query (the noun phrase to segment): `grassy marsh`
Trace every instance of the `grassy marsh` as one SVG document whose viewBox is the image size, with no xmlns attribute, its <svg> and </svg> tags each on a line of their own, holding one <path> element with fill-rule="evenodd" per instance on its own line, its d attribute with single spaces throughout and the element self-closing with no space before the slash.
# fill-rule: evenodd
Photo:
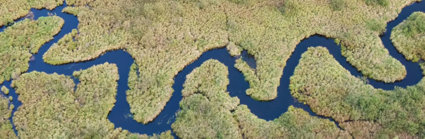
<svg viewBox="0 0 425 139">
<path fill-rule="evenodd" d="M 10 105 L 9 107 L 9 99 L 5 97 L 1 96 L 0 97 L 0 135 L 2 138 L 6 138 L 11 139 L 17 138 L 12 128 L 12 125 L 9 119 L 10 118 L 12 113 L 13 105 Z"/>
<path fill-rule="evenodd" d="M 423 118 L 425 114 L 423 110 L 425 107 L 425 80 L 421 81 L 416 85 L 405 88 L 397 88 L 391 91 L 376 89 L 359 78 L 354 77 L 333 58 L 326 49 L 322 47 L 317 48 L 310 48 L 307 52 L 303 54 L 299 64 L 296 68 L 294 74 L 291 78 L 291 82 L 290 86 L 292 95 L 300 101 L 309 105 L 314 112 L 320 115 L 331 117 L 341 124 L 339 125 L 346 130 L 352 135 L 357 138 L 391 138 L 395 137 L 406 138 L 425 137 L 425 122 Z M 425 68 L 422 63 L 422 68 Z"/>
<path fill-rule="evenodd" d="M 74 89 L 75 84 L 72 79 L 64 75 L 50 74 L 39 72 L 24 73 L 19 79 L 13 81 L 12 86 L 16 89 L 16 93 L 20 95 L 18 99 L 23 103 L 15 113 L 13 120 L 20 137 L 23 138 L 31 138 L 35 137 L 42 138 L 137 138 L 148 138 L 147 135 L 132 134 L 127 131 L 120 128 L 114 129 L 114 126 L 107 118 L 108 113 L 113 107 L 115 100 L 117 81 L 119 77 L 117 67 L 113 64 L 105 63 L 105 64 L 94 66 L 88 69 L 74 72 L 73 76 L 77 77 L 80 81 L 75 92 Z M 165 138 L 172 138 L 169 131 L 160 135 Z M 156 135 L 154 137 L 160 137 Z"/>
<path fill-rule="evenodd" d="M 415 12 L 404 21 L 394 28 L 391 35 L 391 40 L 393 41 L 394 45 L 400 53 L 402 53 L 408 60 L 412 60 L 416 62 L 420 60 L 421 59 L 425 59 L 425 13 L 421 12 Z"/>
<path fill-rule="evenodd" d="M 19 75 L 27 70 L 29 66 L 28 63 L 32 55 L 31 54 L 37 53 L 40 47 L 45 43 L 52 39 L 54 35 L 58 33 L 64 23 L 63 19 L 57 16 L 50 16 L 48 17 L 41 17 L 37 20 L 26 19 L 15 24 L 7 28 L 2 32 L 0 34 L 0 58 L 2 59 L 0 62 L 1 67 L 0 68 L 0 84 L 6 80 L 10 80 L 12 78 L 17 78 Z"/>
<path fill-rule="evenodd" d="M 19 18 L 23 17 L 28 14 L 29 14 L 31 8 L 41 9 L 44 8 L 49 9 L 53 9 L 57 6 L 63 4 L 63 0 L 0 0 L 0 27 L 8 24 Z"/>
<path fill-rule="evenodd" d="M 242 134 L 239 131 L 238 123 L 233 117 L 231 110 L 234 110 L 239 103 L 239 99 L 235 97 L 230 97 L 226 90 L 229 83 L 227 67 L 216 60 L 208 60 L 199 67 L 195 69 L 188 75 L 182 91 L 183 99 L 180 103 L 181 110 L 178 114 L 176 120 L 172 125 L 173 130 L 180 138 L 225 138 L 227 139 L 242 138 Z"/>
<path fill-rule="evenodd" d="M 347 60 L 366 76 L 378 80 L 386 82 L 392 82 L 403 79 L 406 74 L 406 70 L 400 62 L 390 56 L 378 36 L 385 30 L 382 25 L 395 18 L 403 7 L 417 0 L 393 0 L 388 2 L 380 0 L 341 0 L 336 2 L 327 0 L 269 0 L 265 1 L 255 0 L 244 1 L 236 0 L 225 0 L 205 1 L 201 0 L 189 1 L 180 0 L 174 1 L 161 0 L 153 1 L 120 0 L 106 1 L 90 1 L 74 0 L 69 2 L 73 7 L 68 7 L 63 10 L 77 16 L 79 21 L 78 32 L 69 34 L 51 48 L 42 58 L 48 63 L 59 64 L 82 61 L 93 59 L 109 50 L 124 49 L 134 57 L 140 75 L 134 74 L 130 75 L 132 85 L 127 93 L 127 99 L 136 120 L 143 123 L 147 123 L 155 118 L 164 107 L 172 94 L 173 77 L 188 64 L 195 60 L 205 51 L 229 45 L 229 49 L 233 55 L 238 55 L 240 51 L 245 50 L 256 58 L 257 69 L 252 69 L 242 60 L 238 60 L 236 67 L 243 72 L 251 87 L 245 92 L 254 99 L 266 101 L 276 99 L 280 79 L 285 63 L 298 43 L 303 39 L 315 34 L 319 34 L 338 39 L 343 46 L 343 53 Z"/>
</svg>

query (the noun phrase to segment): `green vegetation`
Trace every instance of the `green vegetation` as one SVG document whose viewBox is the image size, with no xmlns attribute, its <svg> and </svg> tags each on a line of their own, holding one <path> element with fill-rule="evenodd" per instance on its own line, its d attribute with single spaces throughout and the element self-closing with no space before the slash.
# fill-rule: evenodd
<svg viewBox="0 0 425 139">
<path fill-rule="evenodd" d="M 246 93 L 257 100 L 273 100 L 277 95 L 277 89 L 282 72 L 287 60 L 298 43 L 303 39 L 312 35 L 317 34 L 339 39 L 343 45 L 343 55 L 347 57 L 348 61 L 368 77 L 387 82 L 393 82 L 404 78 L 406 71 L 401 63 L 390 56 L 378 36 L 384 31 L 382 25 L 396 17 L 401 8 L 417 0 L 390 0 L 388 6 L 378 6 L 374 4 L 368 4 L 363 0 L 345 0 L 343 6 L 336 10 L 332 7 L 343 2 L 324 0 L 284 0 L 216 0 L 212 1 L 198 0 L 193 1 L 179 0 L 172 1 L 164 0 L 151 1 L 125 0 L 93 1 L 74 0 L 67 2 L 74 5 L 63 10 L 77 16 L 79 21 L 78 33 L 71 33 L 61 41 L 53 46 L 42 58 L 47 62 L 53 64 L 61 64 L 89 60 L 97 57 L 106 51 L 118 49 L 125 49 L 134 57 L 136 65 L 133 69 L 138 70 L 140 74 L 130 74 L 130 90 L 126 93 L 135 120 L 145 123 L 153 120 L 161 111 L 172 94 L 173 77 L 187 65 L 198 58 L 203 52 L 215 48 L 223 47 L 228 44 L 232 55 L 237 55 L 240 51 L 245 50 L 256 58 L 257 69 L 252 69 L 242 60 L 238 60 L 236 66 L 245 76 L 250 85 Z"/>
<path fill-rule="evenodd" d="M 425 59 L 425 13 L 421 12 L 415 12 L 404 21 L 394 28 L 392 32 L 391 37 L 392 40 L 394 45 L 400 53 L 401 53 L 409 60 L 417 61 L 420 59 Z"/>
<path fill-rule="evenodd" d="M 226 90 L 229 83 L 227 67 L 216 60 L 208 60 L 199 67 L 193 70 L 187 77 L 182 94 L 184 98 L 180 103 L 181 111 L 178 113 L 176 121 L 172 125 L 173 131 L 175 131 L 178 136 L 182 138 L 226 138 L 224 139 L 242 138 L 242 135 L 239 131 L 238 123 L 237 122 L 230 111 L 235 109 L 239 103 L 239 99 L 230 97 Z"/>
<path fill-rule="evenodd" d="M 1 90 L 5 95 L 8 95 L 9 93 L 9 89 L 7 87 L 3 86 L 2 85 Z"/>
<path fill-rule="evenodd" d="M 346 7 L 347 7 L 346 3 L 345 1 L 347 0 L 330 0 L 330 4 L 332 9 L 336 11 L 340 11 L 344 9 Z"/>
<path fill-rule="evenodd" d="M 13 107 L 13 105 L 9 106 L 9 101 L 7 98 L 0 96 L 0 134 L 1 138 L 5 138 L 12 139 L 16 138 L 16 136 L 12 128 L 12 124 L 10 123 L 9 119 L 11 115 Z"/>
<path fill-rule="evenodd" d="M 423 117 L 425 117 L 425 93 L 425 80 L 420 81 L 417 85 L 408 87 L 406 89 L 398 88 L 392 91 L 385 91 L 380 89 L 376 89 L 369 85 L 361 79 L 354 77 L 335 60 L 324 47 L 310 48 L 307 52 L 303 54 L 299 64 L 296 68 L 294 74 L 291 78 L 291 82 L 290 86 L 292 95 L 300 101 L 308 104 L 315 113 L 322 115 L 331 117 L 340 122 L 340 126 L 357 138 L 367 137 L 368 138 L 388 138 L 398 136 L 402 138 L 408 138 L 416 136 L 420 138 L 425 137 L 425 121 Z M 421 68 L 425 68 L 424 64 Z"/>
<path fill-rule="evenodd" d="M 245 138 L 350 138 L 350 135 L 348 133 L 341 130 L 332 122 L 326 119 L 322 119 L 315 117 L 311 116 L 306 112 L 301 109 L 290 106 L 287 112 L 283 114 L 278 118 L 272 121 L 267 121 L 260 119 L 250 112 L 249 108 L 245 105 L 241 105 L 237 107 L 234 113 L 235 117 L 238 121 Z"/>
<path fill-rule="evenodd" d="M 115 129 L 112 123 L 107 118 L 108 113 L 113 107 L 115 100 L 117 81 L 119 77 L 117 67 L 113 64 L 105 64 L 92 67 L 86 70 L 74 72 L 73 75 L 81 81 L 74 93 L 74 83 L 71 78 L 63 75 L 53 74 L 49 74 L 38 72 L 25 73 L 18 79 L 13 81 L 12 85 L 16 90 L 19 95 L 19 100 L 23 103 L 17 110 L 13 119 L 17 130 L 21 138 L 110 138 L 149 138 L 145 135 L 131 134 L 127 130 Z M 170 130 L 160 136 L 164 138 L 172 138 Z M 159 135 L 155 135 L 154 138 L 159 138 Z"/>
<path fill-rule="evenodd" d="M 384 6 L 388 6 L 390 2 L 389 0 L 365 0 L 366 4 L 371 5 L 377 5 Z"/>
<path fill-rule="evenodd" d="M 41 9 L 44 8 L 49 9 L 53 9 L 57 6 L 63 4 L 63 0 L 0 0 L 0 27 L 7 24 L 11 23 L 15 20 L 28 14 L 29 13 L 31 8 Z"/>
<path fill-rule="evenodd" d="M 260 119 L 250 112 L 246 105 L 239 105 L 239 99 L 230 97 L 226 91 L 227 85 L 229 84 L 227 67 L 215 60 L 208 60 L 199 67 L 194 69 L 192 73 L 188 74 L 182 93 L 184 97 L 180 104 L 181 110 L 178 114 L 176 121 L 172 126 L 177 135 L 182 138 L 273 138 L 348 138 L 351 136 L 346 132 L 338 129 L 336 125 L 329 120 L 317 118 L 310 115 L 301 109 L 295 108 L 291 106 L 288 111 L 278 118 L 272 121 L 267 121 Z"/>
<path fill-rule="evenodd" d="M 0 34 L 0 59 L 1 57 L 0 65 L 2 65 L 0 68 L 0 84 L 6 80 L 10 80 L 10 78 L 17 78 L 19 75 L 27 70 L 29 66 L 28 63 L 32 54 L 37 53 L 39 49 L 43 44 L 52 39 L 54 35 L 58 33 L 65 21 L 59 17 L 55 16 L 50 16 L 48 17 L 41 17 L 37 20 L 26 19 L 11 26 L 7 28 L 2 32 Z"/>
</svg>

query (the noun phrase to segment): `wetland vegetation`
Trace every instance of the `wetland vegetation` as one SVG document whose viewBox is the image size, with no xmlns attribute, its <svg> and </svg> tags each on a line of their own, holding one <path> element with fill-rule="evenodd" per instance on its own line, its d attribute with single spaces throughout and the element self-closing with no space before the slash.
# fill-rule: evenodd
<svg viewBox="0 0 425 139">
<path fill-rule="evenodd" d="M 405 88 L 396 88 L 395 90 L 387 91 L 380 89 L 376 89 L 360 78 L 353 76 L 334 59 L 324 47 L 318 48 L 310 48 L 307 52 L 303 54 L 299 64 L 296 68 L 294 74 L 291 78 L 291 82 L 290 86 L 292 95 L 298 100 L 309 105 L 314 112 L 320 115 L 331 117 L 341 124 L 339 125 L 355 137 L 364 138 L 390 138 L 398 136 L 402 138 L 425 137 L 425 122 L 423 118 L 425 115 L 425 80 L 421 81 L 416 85 Z M 421 64 L 423 70 L 425 66 Z"/>
<path fill-rule="evenodd" d="M 20 137 L 25 138 L 39 137 L 40 138 L 136 138 L 149 138 L 145 135 L 133 134 L 119 128 L 115 130 L 112 123 L 106 118 L 115 103 L 115 99 L 118 76 L 118 72 L 117 67 L 113 64 L 105 64 L 94 66 L 86 70 L 77 71 L 72 74 L 81 81 L 74 92 L 75 84 L 71 78 L 63 75 L 53 74 L 48 74 L 40 72 L 32 72 L 23 74 L 19 79 L 13 81 L 12 85 L 16 90 L 19 95 L 19 100 L 23 103 L 15 113 L 13 120 Z M 169 131 L 160 135 L 154 135 L 154 137 L 171 138 Z"/>
<path fill-rule="evenodd" d="M 394 28 L 391 35 L 391 39 L 392 39 L 394 44 L 398 51 L 402 53 L 408 60 L 418 61 L 421 59 L 425 59 L 425 13 L 421 12 L 416 12 L 409 16 L 405 21 Z"/>
<path fill-rule="evenodd" d="M 21 17 L 23 17 L 30 13 L 30 9 L 32 8 L 41 9 L 41 8 L 52 9 L 59 5 L 63 4 L 63 0 L 0 0 L 0 27 L 8 24 Z"/>
<path fill-rule="evenodd" d="M 6 138 L 11 139 L 17 138 L 12 128 L 12 125 L 9 119 L 11 116 L 12 110 L 14 106 L 13 105 L 9 105 L 9 99 L 5 97 L 1 96 L 1 93 L 0 95 L 0 135 L 2 138 Z"/>
<path fill-rule="evenodd" d="M 108 51 L 119 49 L 124 49 L 135 59 L 135 63 L 131 66 L 128 81 L 127 99 L 136 120 L 145 124 L 151 122 L 162 110 L 172 95 L 173 77 L 186 66 L 195 60 L 204 52 L 212 49 L 226 46 L 231 56 L 240 56 L 242 51 L 246 51 L 255 58 L 257 67 L 253 68 L 241 58 L 237 59 L 235 67 L 243 73 L 250 86 L 246 93 L 256 100 L 267 101 L 276 98 L 280 77 L 288 59 L 298 43 L 309 36 L 317 34 L 332 38 L 342 47 L 342 53 L 352 65 L 367 77 L 389 83 L 403 79 L 406 74 L 406 70 L 401 63 L 389 55 L 378 36 L 385 31 L 386 23 L 395 18 L 403 7 L 419 0 L 223 0 L 206 1 L 202 0 L 156 0 L 107 0 L 103 1 L 87 0 L 67 0 L 72 7 L 66 7 L 63 11 L 78 16 L 79 26 L 52 46 L 43 57 L 45 62 L 56 65 L 91 60 Z M 240 105 L 238 97 L 231 97 L 226 88 L 229 83 L 227 67 L 216 60 L 208 60 L 188 75 L 182 91 L 183 98 L 172 129 L 180 138 L 363 138 L 425 138 L 425 92 L 425 79 L 414 86 L 388 91 L 374 88 L 363 79 L 353 76 L 336 61 L 324 47 L 310 48 L 302 56 L 290 84 L 291 94 L 299 101 L 309 105 L 316 114 L 334 119 L 339 125 L 329 119 L 313 116 L 303 109 L 292 106 L 278 118 L 270 121 L 263 120 L 252 113 L 246 105 Z M 10 26 L 0 33 L 0 66 L 0 84 L 6 80 L 14 79 L 12 84 L 22 104 L 14 114 L 13 121 L 19 136 L 23 138 L 37 137 L 42 138 L 173 138 L 171 130 L 151 136 L 133 133 L 114 126 L 107 118 L 116 101 L 118 70 L 114 64 L 107 63 L 91 67 L 85 70 L 74 72 L 73 76 L 80 81 L 78 85 L 68 76 L 34 71 L 20 75 L 27 70 L 31 54 L 35 54 L 42 45 L 58 33 L 63 24 L 63 20 L 55 15 L 34 20 L 25 19 Z M 423 13 L 415 13 L 393 31 L 392 38 L 398 50 L 410 60 L 417 61 L 425 57 L 422 44 L 425 30 Z M 1 2 L 0 7 L 12 7 L 12 9 L 0 10 L 0 26 L 7 24 L 20 17 L 32 7 L 51 9 L 64 1 L 57 0 Z M 13 107 L 7 98 L 0 97 L 0 136 L 15 138 L 10 119 Z M 7 95 L 8 90 L 3 86 L 0 90 Z M 12 6 L 17 4 L 26 3 L 21 7 Z"/>
<path fill-rule="evenodd" d="M 182 91 L 183 99 L 180 103 L 181 111 L 178 112 L 176 120 L 172 125 L 173 130 L 180 138 L 224 138 L 229 139 L 238 138 L 242 138 L 242 135 L 239 131 L 239 127 L 237 122 L 233 117 L 231 110 L 234 110 L 239 103 L 239 99 L 235 97 L 230 97 L 227 91 L 227 85 L 229 84 L 228 75 L 228 70 L 226 66 L 215 60 L 210 60 L 205 62 L 199 67 L 195 69 L 188 75 Z"/>
<path fill-rule="evenodd" d="M 32 54 L 37 53 L 39 49 L 43 44 L 52 39 L 54 35 L 58 33 L 65 21 L 59 17 L 55 16 L 50 16 L 48 17 L 41 17 L 37 20 L 26 19 L 15 24 L 5 29 L 4 32 L 0 32 L 0 65 L 2 65 L 0 68 L 0 84 L 7 80 L 14 79 L 18 77 L 22 73 L 27 71 L 29 66 L 28 62 L 30 61 Z"/>
<path fill-rule="evenodd" d="M 380 40 L 379 35 L 385 30 L 384 24 L 395 18 L 403 7 L 417 0 L 392 0 L 383 6 L 379 4 L 381 0 L 355 0 L 351 1 L 345 0 L 338 2 L 326 0 L 288 0 L 284 1 L 276 0 L 261 1 L 257 0 L 240 1 L 230 0 L 202 1 L 169 1 L 165 0 L 151 1 L 120 0 L 116 1 L 90 1 L 74 0 L 69 2 L 75 7 L 67 7 L 64 11 L 77 15 L 79 22 L 78 33 L 72 33 L 53 46 L 43 57 L 46 62 L 52 64 L 60 64 L 83 61 L 95 58 L 108 51 L 118 49 L 126 49 L 134 58 L 140 75 L 130 78 L 138 78 L 127 93 L 130 106 L 135 119 L 140 122 L 147 123 L 155 118 L 164 107 L 172 94 L 173 77 L 188 64 L 195 60 L 205 51 L 231 44 L 229 48 L 235 56 L 244 50 L 255 57 L 257 68 L 252 70 L 243 60 L 238 60 L 237 68 L 244 74 L 251 87 L 245 92 L 256 100 L 273 100 L 277 95 L 277 89 L 282 72 L 287 60 L 296 46 L 302 39 L 315 34 L 319 34 L 338 39 L 343 47 L 343 53 L 347 60 L 366 76 L 375 79 L 387 82 L 392 82 L 403 79 L 406 74 L 406 70 L 400 62 L 390 56 Z M 338 9 L 331 8 L 338 4 Z"/>
</svg>

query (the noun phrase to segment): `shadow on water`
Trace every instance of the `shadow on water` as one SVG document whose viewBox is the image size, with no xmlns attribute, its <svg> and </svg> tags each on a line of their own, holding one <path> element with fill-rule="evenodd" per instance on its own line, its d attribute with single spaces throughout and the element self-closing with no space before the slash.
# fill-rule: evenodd
<svg viewBox="0 0 425 139">
<path fill-rule="evenodd" d="M 206 61 L 210 59 L 215 59 L 228 66 L 230 83 L 227 88 L 231 96 L 240 98 L 240 104 L 246 104 L 254 114 L 263 119 L 268 120 L 272 120 L 278 117 L 286 111 L 290 105 L 303 109 L 314 116 L 325 118 L 312 112 L 308 106 L 300 103 L 290 95 L 289 84 L 291 75 L 292 76 L 302 54 L 310 47 L 322 46 L 327 48 L 337 61 L 354 76 L 360 77 L 363 75 L 347 62 L 345 57 L 341 56 L 341 48 L 333 40 L 318 35 L 312 36 L 302 41 L 296 48 L 288 60 L 283 72 L 278 89 L 278 97 L 274 100 L 265 102 L 259 101 L 255 101 L 245 94 L 245 90 L 249 88 L 249 84 L 244 79 L 243 74 L 234 67 L 236 58 L 229 55 L 225 48 L 214 49 L 204 53 L 195 61 L 187 66 L 175 76 L 173 85 L 174 93 L 161 113 L 149 124 L 141 124 L 134 120 L 130 111 L 129 105 L 126 99 L 126 94 L 129 69 L 134 60 L 125 50 L 120 50 L 110 51 L 93 60 L 77 63 L 73 63 L 61 65 L 49 65 L 42 60 L 42 55 L 55 43 L 66 34 L 77 28 L 78 21 L 75 16 L 60 12 L 66 5 L 66 3 L 51 11 L 45 9 L 41 10 L 31 9 L 36 19 L 42 16 L 47 16 L 51 13 L 64 19 L 65 23 L 60 33 L 55 36 L 53 40 L 47 43 L 41 47 L 38 54 L 33 55 L 28 72 L 35 71 L 50 73 L 56 73 L 71 76 L 74 71 L 83 70 L 95 65 L 102 64 L 106 62 L 113 63 L 118 66 L 119 76 L 117 92 L 115 105 L 107 118 L 114 124 L 116 128 L 122 128 L 131 132 L 151 135 L 156 133 L 160 133 L 171 129 L 170 125 L 175 121 L 176 115 L 179 110 L 179 103 L 182 98 L 181 92 L 183 88 L 183 84 L 186 79 L 186 75 Z M 389 90 L 394 89 L 395 86 L 404 87 L 418 83 L 422 77 L 422 71 L 417 63 L 406 60 L 401 54 L 397 52 L 390 40 L 390 32 L 393 27 L 397 25 L 409 16 L 413 11 L 425 11 L 425 2 L 421 2 L 405 7 L 400 14 L 397 19 L 391 22 L 387 26 L 387 32 L 381 36 L 382 41 L 392 56 L 401 62 L 407 68 L 407 74 L 406 78 L 395 83 L 388 84 L 370 79 L 368 79 L 369 83 L 374 87 Z M 15 107 L 12 113 L 12 117 L 21 103 L 17 100 L 18 96 L 10 85 L 12 81 L 6 81 L 3 85 L 7 86 L 13 99 L 12 103 Z M 243 60 L 247 60 L 251 67 L 255 69 L 255 60 L 244 51 Z M 77 78 L 72 77 L 76 84 L 80 83 Z M 11 117 L 10 118 L 16 135 L 17 133 Z M 0 28 L 1 32 L 10 25 Z M 19 18 L 17 21 L 23 20 Z"/>
</svg>

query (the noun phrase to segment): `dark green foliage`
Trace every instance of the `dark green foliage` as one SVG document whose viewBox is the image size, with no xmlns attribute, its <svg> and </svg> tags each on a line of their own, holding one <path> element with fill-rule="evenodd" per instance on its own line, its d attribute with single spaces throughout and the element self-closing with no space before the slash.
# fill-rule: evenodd
<svg viewBox="0 0 425 139">
<path fill-rule="evenodd" d="M 369 5 L 373 5 L 388 6 L 389 4 L 389 0 L 365 0 L 366 4 Z"/>
<path fill-rule="evenodd" d="M 391 38 L 394 44 L 398 51 L 402 53 L 408 60 L 411 60 L 416 62 L 420 60 L 421 59 L 425 59 L 425 13 L 421 12 L 415 12 L 404 21 L 394 28 L 391 35 Z"/>
<path fill-rule="evenodd" d="M 371 20 L 366 21 L 366 27 L 371 30 L 377 32 L 383 32 L 385 31 L 386 23 L 384 22 L 373 19 Z"/>
<path fill-rule="evenodd" d="M 408 17 L 406 21 L 405 20 L 403 25 L 402 23 L 400 26 L 400 28 L 404 34 L 405 35 L 412 37 L 413 37 L 419 34 L 424 34 L 425 32 L 425 14 L 420 12 L 415 12 L 417 13 L 414 13 L 410 16 Z"/>
<path fill-rule="evenodd" d="M 330 5 L 332 9 L 336 11 L 340 11 L 342 10 L 347 6 L 345 1 L 347 0 L 330 0 Z"/>
</svg>

